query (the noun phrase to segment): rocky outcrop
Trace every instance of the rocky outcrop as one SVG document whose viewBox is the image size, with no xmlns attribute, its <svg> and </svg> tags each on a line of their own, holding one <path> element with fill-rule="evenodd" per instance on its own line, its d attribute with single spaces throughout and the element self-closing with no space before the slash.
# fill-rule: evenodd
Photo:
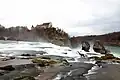
<svg viewBox="0 0 120 80">
<path fill-rule="evenodd" d="M 66 32 L 61 29 L 54 27 L 53 27 L 51 22 L 47 23 L 45 23 L 35 26 L 37 27 L 32 26 L 30 31 L 26 26 L 19 26 L 7 28 L 3 27 L 0 27 L 0 36 L 4 36 L 2 37 L 0 38 L 1 40 L 5 40 L 3 37 L 7 37 L 8 38 L 7 40 L 15 40 L 30 41 L 37 41 L 48 42 L 61 46 L 69 46 L 70 48 L 71 44 L 69 38 L 69 36 Z"/>
<path fill-rule="evenodd" d="M 59 59 L 54 59 L 49 57 L 51 56 L 48 57 L 46 56 L 42 56 L 37 58 L 32 59 L 33 64 L 34 63 L 37 63 L 40 67 L 51 66 L 55 64 L 67 65 L 68 67 L 69 63 L 67 60 L 68 59 L 61 59 L 63 58 Z"/>
<path fill-rule="evenodd" d="M 90 46 L 89 42 L 85 41 L 83 41 L 82 44 L 82 50 L 87 51 L 85 52 L 89 52 Z"/>
<path fill-rule="evenodd" d="M 107 54 L 107 51 L 104 46 L 100 41 L 95 41 L 94 45 L 93 46 L 93 50 L 96 52 L 103 54 Z"/>
</svg>

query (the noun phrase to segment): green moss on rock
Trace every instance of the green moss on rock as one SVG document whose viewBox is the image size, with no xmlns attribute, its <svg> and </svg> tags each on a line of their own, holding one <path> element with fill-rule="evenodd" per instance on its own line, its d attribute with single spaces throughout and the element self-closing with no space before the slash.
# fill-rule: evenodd
<svg viewBox="0 0 120 80">
<path fill-rule="evenodd" d="M 56 60 L 46 59 L 36 58 L 31 61 L 34 63 L 40 64 L 38 65 L 42 67 L 48 66 L 53 64 L 57 64 L 59 62 Z"/>
<path fill-rule="evenodd" d="M 19 77 L 18 77 L 12 80 L 35 80 L 35 78 L 31 76 L 21 76 Z"/>
<path fill-rule="evenodd" d="M 101 57 L 93 56 L 93 57 L 88 58 L 90 59 L 99 60 L 103 60 L 102 59 Z"/>
<path fill-rule="evenodd" d="M 116 58 L 112 55 L 114 54 L 105 54 L 105 56 L 101 56 L 102 61 L 103 60 L 114 59 Z"/>
</svg>

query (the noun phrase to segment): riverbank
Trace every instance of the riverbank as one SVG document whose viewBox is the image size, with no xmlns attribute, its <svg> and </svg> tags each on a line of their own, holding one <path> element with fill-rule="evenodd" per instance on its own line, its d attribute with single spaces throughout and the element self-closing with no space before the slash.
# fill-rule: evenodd
<svg viewBox="0 0 120 80">
<path fill-rule="evenodd" d="M 3 67 L 11 65 L 16 69 L 12 71 L 5 71 L 4 69 L 4 71 L 0 69 L 0 80 L 16 80 L 15 78 L 22 76 L 28 75 L 26 76 L 33 76 L 36 80 L 66 80 L 70 79 L 68 80 L 72 80 L 74 79 L 70 77 L 76 77 L 75 80 L 76 80 L 77 77 L 82 76 L 78 79 L 83 79 L 86 77 L 82 75 L 85 74 L 89 71 L 87 70 L 90 70 L 92 68 L 93 64 L 87 63 L 76 62 L 72 62 L 68 65 L 54 64 L 56 65 L 44 67 L 40 67 L 37 65 L 30 62 L 32 60 L 25 60 L 27 59 L 19 60 L 15 59 L 13 60 L 5 61 L 0 61 L 5 64 L 3 65 L 4 64 L 0 64 L 0 68 Z M 60 75 L 59 78 L 60 79 L 58 79 L 58 75 Z M 17 80 L 21 80 L 23 79 L 19 79 Z M 72 76 L 69 75 L 73 74 L 72 75 Z M 11 68 L 10 66 L 9 69 Z"/>
<path fill-rule="evenodd" d="M 115 63 L 105 62 L 101 63 L 101 66 L 96 65 L 98 64 L 89 63 L 89 60 L 88 62 L 84 61 L 88 59 L 87 58 L 82 61 L 82 58 L 79 59 L 81 62 L 69 62 L 69 65 L 64 65 L 60 63 L 52 65 L 42 67 L 32 62 L 32 59 L 15 59 L 4 61 L 0 61 L 0 80 L 24 80 L 19 78 L 19 77 L 24 76 L 30 76 L 34 78 L 36 80 L 119 80 L 120 78 L 119 73 L 120 75 L 120 65 L 119 63 Z M 52 58 L 56 58 L 57 59 L 62 57 L 55 56 L 51 56 Z M 7 67 L 5 66 L 9 66 L 9 68 L 4 68 L 7 70 L 3 70 L 3 66 L 4 67 Z M 24 79 L 27 80 L 34 80 L 32 79 Z M 18 78 L 20 79 L 15 79 Z"/>
</svg>

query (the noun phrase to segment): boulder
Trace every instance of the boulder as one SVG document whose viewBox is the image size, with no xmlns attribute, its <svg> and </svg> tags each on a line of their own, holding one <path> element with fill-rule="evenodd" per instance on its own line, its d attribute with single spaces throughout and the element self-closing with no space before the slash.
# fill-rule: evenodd
<svg viewBox="0 0 120 80">
<path fill-rule="evenodd" d="M 42 67 L 49 66 L 53 64 L 55 64 L 59 62 L 56 60 L 46 59 L 36 58 L 32 60 L 33 63 L 37 63 L 38 65 Z"/>
<path fill-rule="evenodd" d="M 107 51 L 104 46 L 100 41 L 95 41 L 94 45 L 93 46 L 93 50 L 96 52 L 103 54 L 107 54 Z"/>
<path fill-rule="evenodd" d="M 85 52 L 89 52 L 90 46 L 89 42 L 85 41 L 83 41 L 82 44 L 82 50 L 87 51 Z"/>
<path fill-rule="evenodd" d="M 0 70 L 12 71 L 16 69 L 11 65 L 6 65 L 8 66 L 0 67 Z"/>
</svg>

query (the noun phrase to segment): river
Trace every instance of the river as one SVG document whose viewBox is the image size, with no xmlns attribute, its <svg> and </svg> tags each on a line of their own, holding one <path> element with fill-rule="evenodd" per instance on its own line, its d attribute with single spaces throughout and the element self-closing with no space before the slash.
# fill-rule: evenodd
<svg viewBox="0 0 120 80">
<path fill-rule="evenodd" d="M 20 41 L 19 41 L 0 41 L 0 52 L 2 52 L 2 56 L 17 56 L 21 54 L 28 53 L 30 54 L 31 52 L 32 54 L 38 51 L 44 51 L 48 53 L 50 55 L 56 55 L 65 56 L 74 57 L 78 57 L 79 55 L 80 54 L 76 54 L 75 55 L 76 51 L 80 51 L 81 48 L 73 49 L 72 49 L 68 47 L 62 47 L 55 45 L 51 43 L 37 42 Z M 106 46 L 107 49 L 111 51 L 111 54 L 112 52 L 115 56 L 120 57 L 120 47 L 114 46 Z M 94 52 L 92 49 L 92 48 L 91 46 L 90 52 Z M 68 54 L 63 54 L 63 53 L 67 53 Z"/>
</svg>

